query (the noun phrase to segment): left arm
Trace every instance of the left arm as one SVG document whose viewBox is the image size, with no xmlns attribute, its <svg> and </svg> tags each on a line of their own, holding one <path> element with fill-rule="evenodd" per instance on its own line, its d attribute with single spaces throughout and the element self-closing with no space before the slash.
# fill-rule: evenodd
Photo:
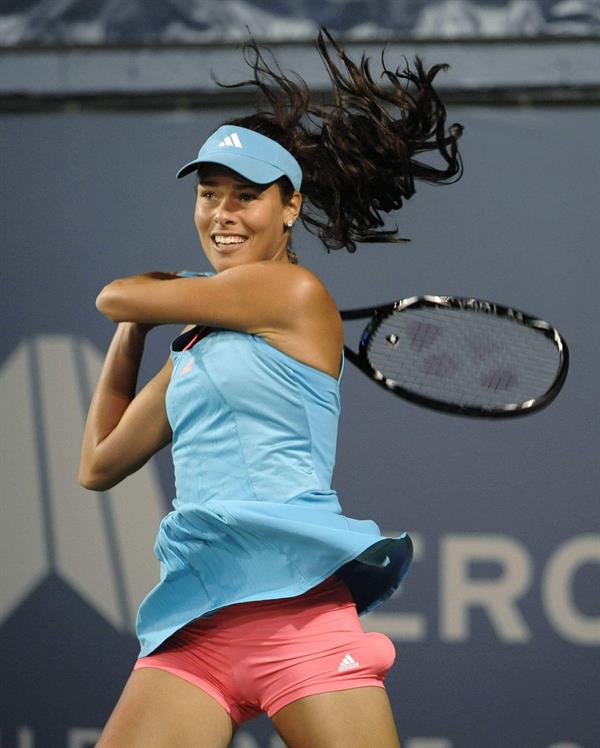
<svg viewBox="0 0 600 748">
<path fill-rule="evenodd" d="M 259 261 L 229 268 L 212 276 L 194 277 L 181 277 L 174 274 L 147 273 L 116 280 L 104 287 L 96 299 L 96 306 L 100 312 L 114 321 L 150 322 L 159 324 L 188 323 L 253 332 L 292 329 L 297 325 L 296 318 L 300 308 L 306 309 L 307 294 L 311 295 L 323 287 L 317 276 L 307 269 L 294 264 Z"/>
</svg>

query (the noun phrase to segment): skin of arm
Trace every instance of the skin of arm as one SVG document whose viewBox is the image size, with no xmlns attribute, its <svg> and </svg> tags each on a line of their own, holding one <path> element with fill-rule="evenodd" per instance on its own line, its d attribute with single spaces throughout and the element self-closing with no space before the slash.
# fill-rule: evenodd
<svg viewBox="0 0 600 748">
<path fill-rule="evenodd" d="M 162 369 L 135 395 L 136 384 L 147 331 L 153 326 L 128 322 L 118 324 L 107 353 L 90 405 L 85 425 L 80 458 L 79 483 L 88 490 L 101 491 L 110 489 L 128 475 L 142 467 L 154 453 L 170 443 L 172 434 L 166 415 L 164 400 L 172 369 L 170 356 Z M 192 324 L 183 329 L 190 329 Z"/>
<path fill-rule="evenodd" d="M 297 324 L 297 313 L 300 308 L 306 315 L 317 302 L 317 307 L 322 304 L 327 293 L 319 279 L 310 270 L 291 264 L 260 261 L 232 267 L 213 276 L 197 277 L 180 277 L 168 274 L 171 278 L 160 278 L 153 274 L 136 275 L 116 280 L 104 287 L 96 299 L 96 306 L 100 312 L 115 322 L 130 321 L 142 323 L 184 323 L 191 320 L 201 325 L 233 329 L 251 333 L 294 328 Z M 176 282 L 163 282 L 175 278 Z M 315 307 L 316 316 L 321 311 Z"/>
</svg>

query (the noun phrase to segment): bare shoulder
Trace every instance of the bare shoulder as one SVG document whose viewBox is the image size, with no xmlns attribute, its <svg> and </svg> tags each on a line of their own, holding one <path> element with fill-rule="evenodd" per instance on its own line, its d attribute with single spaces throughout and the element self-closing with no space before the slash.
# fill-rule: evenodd
<svg viewBox="0 0 600 748">
<path fill-rule="evenodd" d="M 303 311 L 310 312 L 312 304 L 324 303 L 329 306 L 333 305 L 335 307 L 334 301 L 322 280 L 312 271 L 308 268 L 290 263 L 282 263 L 283 270 L 281 274 L 282 279 L 286 287 L 286 291 L 290 296 L 290 301 L 308 307 Z"/>
<path fill-rule="evenodd" d="M 293 264 L 281 263 L 279 267 L 273 267 L 275 263 L 270 263 L 270 267 L 263 278 L 266 282 L 269 296 L 272 302 L 280 311 L 277 323 L 259 327 L 251 331 L 259 335 L 272 345 L 295 358 L 337 378 L 340 365 L 340 356 L 344 342 L 343 323 L 335 302 L 322 280 L 312 270 Z"/>
<path fill-rule="evenodd" d="M 324 320 L 335 327 L 342 327 L 342 321 L 336 303 L 323 282 L 315 273 L 306 268 L 299 268 L 300 272 L 299 279 L 296 291 L 297 295 L 295 300 L 304 318 L 308 321 Z"/>
<path fill-rule="evenodd" d="M 290 310 L 281 318 L 282 326 L 296 328 L 299 323 L 323 319 L 323 315 L 333 317 L 334 322 L 340 317 L 334 300 L 323 282 L 318 275 L 308 268 L 290 263 L 267 263 L 254 263 L 263 266 L 260 271 L 262 276 L 261 290 L 269 299 L 275 308 Z"/>
<path fill-rule="evenodd" d="M 247 332 L 258 333 L 279 328 L 283 330 L 296 327 L 299 318 L 321 317 L 324 313 L 338 315 L 334 300 L 320 278 L 308 268 L 290 263 L 275 263 L 267 261 L 262 261 L 238 266 L 224 271 L 213 277 L 214 282 L 227 285 L 237 298 L 245 296 L 247 300 L 245 324 Z M 253 314 L 253 309 L 260 309 L 262 314 Z"/>
<path fill-rule="evenodd" d="M 224 282 L 253 283 L 255 288 L 264 292 L 283 287 L 283 292 L 288 293 L 295 288 L 300 288 L 313 284 L 319 284 L 325 288 L 318 276 L 306 267 L 286 262 L 259 261 L 236 266 L 223 271 L 211 278 L 215 280 L 220 280 Z"/>
</svg>

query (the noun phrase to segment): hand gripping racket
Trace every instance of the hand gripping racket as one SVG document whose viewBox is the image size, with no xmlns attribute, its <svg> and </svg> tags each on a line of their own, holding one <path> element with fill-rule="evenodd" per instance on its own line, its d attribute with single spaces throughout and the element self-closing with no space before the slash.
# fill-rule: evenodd
<svg viewBox="0 0 600 748">
<path fill-rule="evenodd" d="M 562 388 L 568 371 L 569 354 L 565 340 L 549 324 L 517 310 L 479 299 L 427 295 L 407 298 L 379 306 L 341 311 L 342 320 L 370 318 L 360 339 L 357 353 L 344 345 L 345 356 L 371 379 L 394 394 L 428 408 L 471 417 L 508 417 L 529 414 L 550 404 Z"/>
</svg>

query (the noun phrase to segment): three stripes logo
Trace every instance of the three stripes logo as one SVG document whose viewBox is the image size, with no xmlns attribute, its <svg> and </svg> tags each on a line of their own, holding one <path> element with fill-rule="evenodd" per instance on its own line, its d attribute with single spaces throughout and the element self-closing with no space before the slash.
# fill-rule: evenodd
<svg viewBox="0 0 600 748">
<path fill-rule="evenodd" d="M 219 147 L 228 147 L 243 148 L 242 144 L 239 137 L 237 133 L 233 132 L 230 136 L 226 136 L 223 141 L 218 144 Z"/>
<path fill-rule="evenodd" d="M 348 652 L 338 666 L 337 670 L 341 672 L 347 670 L 359 667 L 359 664 Z"/>
</svg>

